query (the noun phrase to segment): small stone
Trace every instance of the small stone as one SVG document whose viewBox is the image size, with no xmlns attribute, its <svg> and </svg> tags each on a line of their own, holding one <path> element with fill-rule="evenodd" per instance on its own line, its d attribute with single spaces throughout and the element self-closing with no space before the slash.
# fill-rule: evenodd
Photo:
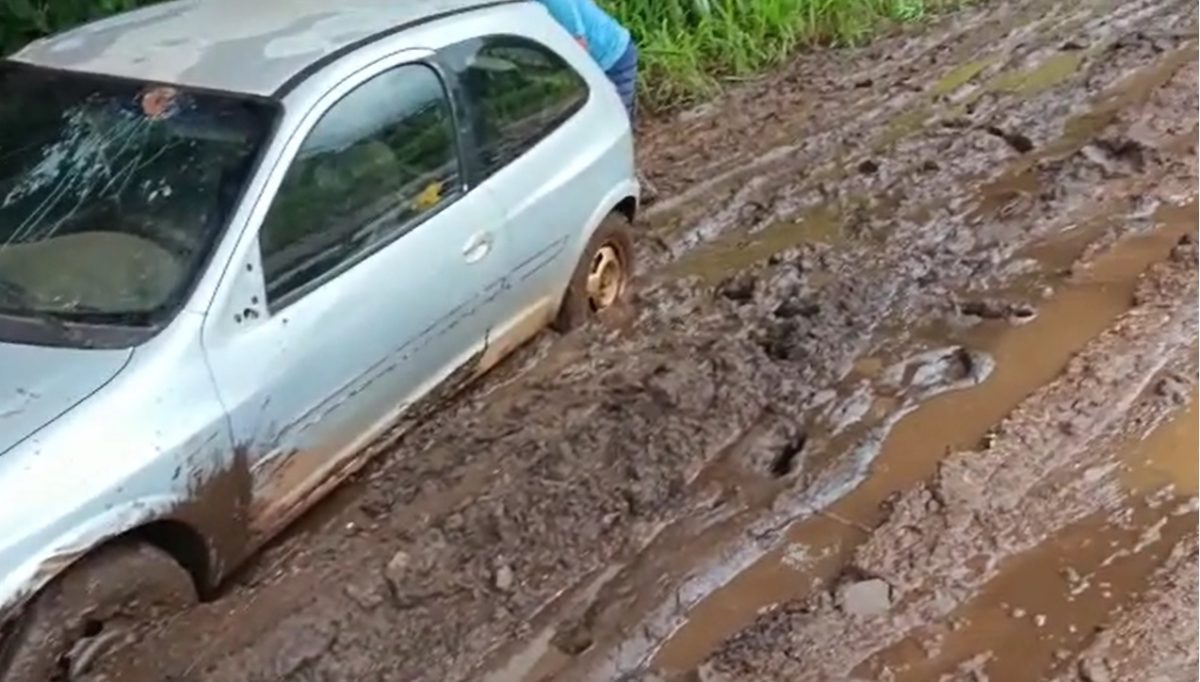
<svg viewBox="0 0 1200 682">
<path fill-rule="evenodd" d="M 1112 676 L 1104 662 L 1095 660 L 1089 658 L 1085 658 L 1080 661 L 1079 668 L 1079 676 L 1087 682 L 1111 682 Z"/>
<path fill-rule="evenodd" d="M 842 609 L 847 613 L 859 616 L 871 616 L 880 614 L 888 610 L 891 605 L 891 588 L 885 581 L 878 579 L 870 579 L 844 586 L 839 591 L 839 596 Z"/>
<path fill-rule="evenodd" d="M 398 551 L 386 565 L 384 573 L 386 579 L 395 587 L 402 579 L 411 564 L 411 556 L 406 552 L 402 551 Z"/>
<path fill-rule="evenodd" d="M 383 595 L 380 590 L 371 587 L 367 587 L 356 585 L 352 583 L 345 586 L 344 593 L 353 601 L 365 610 L 371 610 L 383 602 Z"/>
<path fill-rule="evenodd" d="M 1043 614 L 1038 614 L 1034 616 L 1034 622 L 1037 627 L 1044 627 L 1047 621 L 1047 617 Z"/>
<path fill-rule="evenodd" d="M 1025 610 L 1021 608 L 1014 608 L 1011 612 L 1011 616 L 1014 618 L 1023 618 L 1028 614 Z"/>
<path fill-rule="evenodd" d="M 515 575 L 511 566 L 504 564 L 499 567 L 496 571 L 494 579 L 495 588 L 503 592 L 511 591 L 515 583 Z"/>
</svg>

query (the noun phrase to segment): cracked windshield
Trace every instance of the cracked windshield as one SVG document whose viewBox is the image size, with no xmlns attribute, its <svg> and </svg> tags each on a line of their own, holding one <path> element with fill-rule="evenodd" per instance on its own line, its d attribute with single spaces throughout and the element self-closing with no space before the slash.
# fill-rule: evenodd
<svg viewBox="0 0 1200 682">
<path fill-rule="evenodd" d="M 269 108 L 247 99 L 197 93 L 182 89 L 7 65 L 0 67 L 0 262 L 0 315 L 47 313 L 68 320 L 137 325 L 149 324 L 177 304 L 224 226 L 246 180 L 269 123 Z"/>
</svg>

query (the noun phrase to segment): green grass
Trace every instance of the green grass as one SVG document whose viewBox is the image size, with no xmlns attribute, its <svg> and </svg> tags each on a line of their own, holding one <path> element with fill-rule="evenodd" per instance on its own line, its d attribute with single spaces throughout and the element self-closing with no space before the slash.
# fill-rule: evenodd
<svg viewBox="0 0 1200 682">
<path fill-rule="evenodd" d="M 53 32 L 60 31 L 90 20 L 151 3 L 156 0 L 0 0 L 0 55 L 9 55 L 27 42 Z"/>
<path fill-rule="evenodd" d="M 802 49 L 820 45 L 860 45 L 879 29 L 893 23 L 919 21 L 935 9 L 945 7 L 955 0 L 600 0 L 634 35 L 641 52 L 643 97 L 652 108 L 667 108 L 711 95 L 722 82 L 747 77 L 783 62 Z"/>
<path fill-rule="evenodd" d="M 710 96 L 723 82 L 747 77 L 784 62 L 799 50 L 818 45 L 860 45 L 882 27 L 899 22 L 918 21 L 934 10 L 963 0 L 599 0 L 634 33 L 642 56 L 641 90 L 644 103 L 652 109 L 668 108 Z M 31 39 L 110 13 L 152 3 L 156 0 L 0 0 L 0 52 L 8 54 Z"/>
</svg>

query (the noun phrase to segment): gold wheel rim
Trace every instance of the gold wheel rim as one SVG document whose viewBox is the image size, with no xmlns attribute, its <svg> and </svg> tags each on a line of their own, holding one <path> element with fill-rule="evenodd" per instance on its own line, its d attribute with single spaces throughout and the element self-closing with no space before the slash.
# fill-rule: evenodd
<svg viewBox="0 0 1200 682">
<path fill-rule="evenodd" d="M 621 294 L 624 284 L 624 267 L 617 249 L 611 245 L 605 244 L 593 256 L 590 266 L 587 281 L 587 290 L 589 301 L 593 310 L 598 311 L 604 310 L 614 304 Z"/>
</svg>

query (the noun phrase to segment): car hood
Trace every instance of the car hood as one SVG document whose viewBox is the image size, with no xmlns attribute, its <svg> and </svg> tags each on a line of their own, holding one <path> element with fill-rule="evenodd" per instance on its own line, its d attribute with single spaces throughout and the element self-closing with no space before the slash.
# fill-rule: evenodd
<svg viewBox="0 0 1200 682">
<path fill-rule="evenodd" d="M 0 343 L 0 456 L 101 388 L 127 365 L 133 351 L 128 349 L 112 350 L 74 349 Z"/>
</svg>

